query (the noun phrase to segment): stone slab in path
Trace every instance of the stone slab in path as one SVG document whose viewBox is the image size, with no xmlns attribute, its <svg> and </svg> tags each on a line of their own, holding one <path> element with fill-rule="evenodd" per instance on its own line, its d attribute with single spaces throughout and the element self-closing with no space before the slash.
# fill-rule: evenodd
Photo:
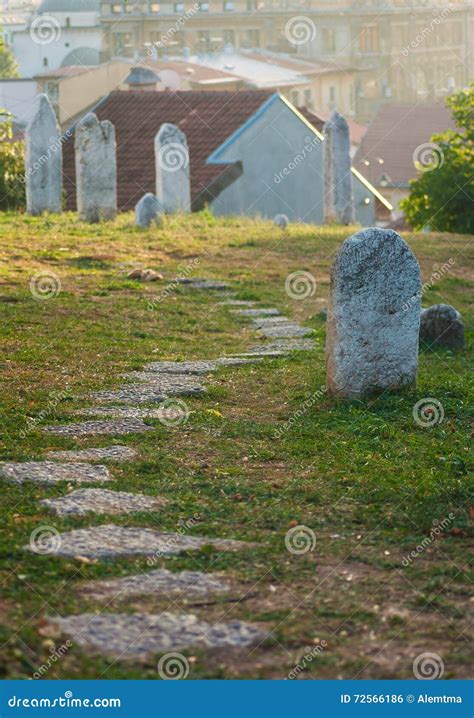
<svg viewBox="0 0 474 718">
<path fill-rule="evenodd" d="M 111 407 L 99 406 L 79 409 L 72 412 L 76 415 L 86 416 L 107 417 L 114 419 L 132 420 L 133 419 L 162 419 L 168 415 L 163 409 L 152 409 L 133 407 Z"/>
<path fill-rule="evenodd" d="M 258 327 L 262 327 L 278 325 L 285 324 L 283 325 L 288 325 L 292 324 L 291 320 L 284 316 L 276 316 L 272 317 L 268 317 L 254 318 L 252 321 L 252 325 Z"/>
<path fill-rule="evenodd" d="M 135 371 L 123 375 L 123 377 L 132 381 L 139 383 L 141 385 L 151 383 L 155 391 L 162 391 L 169 394 L 181 391 L 194 390 L 200 392 L 205 392 L 205 387 L 197 377 L 189 374 L 159 374 L 155 372 Z"/>
<path fill-rule="evenodd" d="M 236 357 L 222 357 L 214 360 L 203 360 L 176 362 L 170 361 L 159 361 L 148 364 L 145 368 L 147 371 L 158 372 L 168 374 L 189 374 L 200 375 L 213 372 L 227 366 L 234 366 L 245 365 L 254 362 L 258 362 L 260 359 L 244 359 Z"/>
<path fill-rule="evenodd" d="M 54 484 L 61 481 L 80 482 L 99 482 L 112 480 L 109 474 L 107 467 L 99 465 L 92 466 L 84 463 L 58 463 L 46 461 L 42 462 L 30 462 L 18 463 L 0 462 L 0 476 L 15 483 L 20 484 L 29 481 L 45 484 Z"/>
<path fill-rule="evenodd" d="M 223 281 L 219 280 L 214 280 L 202 278 L 177 278 L 173 281 L 175 281 L 179 284 L 189 285 L 196 289 L 219 291 L 226 290 L 230 288 L 229 284 Z"/>
<path fill-rule="evenodd" d="M 117 445 L 103 448 L 93 448 L 77 450 L 51 451 L 46 454 L 47 459 L 71 462 L 116 461 L 127 461 L 135 458 L 138 452 L 130 447 Z"/>
<path fill-rule="evenodd" d="M 204 387 L 196 388 L 190 387 L 186 388 L 182 387 L 178 389 L 164 391 L 158 386 L 142 384 L 134 385 L 132 384 L 128 386 L 126 385 L 119 389 L 115 390 L 96 392 L 90 395 L 90 398 L 100 402 L 118 402 L 126 404 L 138 404 L 161 403 L 167 398 L 173 395 L 178 396 L 196 396 L 204 394 L 206 390 Z"/>
<path fill-rule="evenodd" d="M 195 571 L 185 571 L 173 572 L 166 569 L 157 569 L 150 572 L 132 575 L 117 579 L 101 580 L 90 582 L 84 585 L 80 590 L 81 595 L 92 598 L 122 599 L 145 595 L 150 598 L 156 595 L 182 594 L 186 596 L 199 596 L 222 593 L 230 591 L 230 584 L 217 574 L 211 574 Z"/>
<path fill-rule="evenodd" d="M 313 333 L 312 329 L 300 326 L 296 324 L 288 323 L 290 324 L 284 324 L 272 326 L 266 326 L 259 329 L 260 333 L 269 338 L 284 338 L 303 337 Z"/>
<path fill-rule="evenodd" d="M 130 419 L 126 418 L 119 421 L 93 421 L 53 426 L 47 426 L 43 428 L 44 432 L 56 435 L 73 436 L 102 435 L 121 435 L 139 433 L 150 431 L 154 431 L 153 427 L 147 426 L 144 422 L 139 419 Z"/>
<path fill-rule="evenodd" d="M 250 307 L 254 306 L 256 302 L 254 301 L 246 300 L 228 299 L 222 302 L 219 302 L 219 305 L 224 306 L 224 305 L 242 307 Z"/>
<path fill-rule="evenodd" d="M 158 497 L 101 489 L 81 489 L 56 499 L 45 499 L 39 502 L 58 516 L 83 515 L 92 512 L 99 514 L 117 514 L 138 512 L 155 511 L 161 508 L 169 502 L 163 497 Z"/>
<path fill-rule="evenodd" d="M 280 312 L 277 308 L 255 308 L 253 309 L 246 309 L 240 310 L 234 313 L 247 317 L 262 317 L 279 316 Z"/>
<path fill-rule="evenodd" d="M 137 555 L 163 557 L 170 555 L 175 555 L 186 550 L 198 550 L 205 546 L 213 545 L 217 550 L 236 550 L 252 546 L 252 544 L 228 539 L 218 539 L 200 536 L 184 535 L 177 533 L 164 532 L 136 527 L 126 527 L 111 525 L 73 530 L 60 535 L 60 540 L 55 548 L 54 553 L 59 556 L 70 557 L 80 556 L 102 559 Z"/>
<path fill-rule="evenodd" d="M 65 634 L 71 636 L 74 642 L 85 648 L 104 655 L 125 659 L 129 659 L 176 650 L 177 651 L 192 647 L 208 648 L 213 647 L 246 647 L 264 639 L 265 634 L 255 626 L 236 620 L 225 623 L 208 623 L 191 614 L 176 614 L 165 612 L 158 615 L 146 614 L 130 614 L 94 613 L 48 619 Z"/>
<path fill-rule="evenodd" d="M 238 355 L 241 356 L 264 355 L 270 352 L 289 353 L 293 351 L 309 351 L 315 349 L 315 343 L 313 339 L 307 338 L 293 339 L 277 339 L 271 342 L 258 344 L 248 349 L 248 351 Z"/>
</svg>

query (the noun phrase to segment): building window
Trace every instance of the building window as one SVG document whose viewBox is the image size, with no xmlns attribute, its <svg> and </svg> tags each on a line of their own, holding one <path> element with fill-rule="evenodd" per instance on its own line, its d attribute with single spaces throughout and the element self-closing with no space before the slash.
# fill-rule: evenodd
<svg viewBox="0 0 474 718">
<path fill-rule="evenodd" d="M 208 12 L 209 10 L 209 2 L 200 2 L 199 5 L 199 11 L 202 12 Z"/>
<path fill-rule="evenodd" d="M 183 13 L 185 10 L 185 4 L 181 2 L 179 2 L 174 4 L 174 12 L 177 13 Z"/>
<path fill-rule="evenodd" d="M 227 45 L 235 45 L 235 34 L 234 30 L 224 30 L 224 43 Z"/>
<path fill-rule="evenodd" d="M 290 100 L 292 104 L 296 107 L 298 107 L 299 101 L 299 94 L 297 90 L 295 90 L 290 92 Z"/>
<path fill-rule="evenodd" d="M 43 59 L 43 65 L 44 67 L 48 67 L 49 61 L 48 63 L 48 59 L 49 58 L 45 57 Z"/>
<path fill-rule="evenodd" d="M 199 49 L 209 49 L 211 44 L 210 31 L 204 30 L 200 31 L 198 31 L 198 37 Z"/>
<path fill-rule="evenodd" d="M 112 7 L 112 13 L 118 14 L 122 12 L 123 9 L 121 4 L 113 4 Z"/>
<path fill-rule="evenodd" d="M 249 29 L 244 32 L 241 41 L 241 47 L 249 49 L 256 48 L 260 47 L 260 35 L 259 30 L 253 29 Z"/>
<path fill-rule="evenodd" d="M 379 40 L 378 29 L 374 24 L 369 26 L 362 26 L 359 38 L 359 43 L 360 51 L 364 53 L 374 53 L 378 52 L 379 48 Z"/>
<path fill-rule="evenodd" d="M 330 86 L 329 91 L 329 97 L 330 107 L 334 107 L 336 103 L 336 87 L 334 86 Z"/>
<path fill-rule="evenodd" d="M 232 11 L 235 9 L 234 2 L 231 0 L 225 0 L 223 3 L 223 10 L 229 12 L 227 11 Z"/>
<path fill-rule="evenodd" d="M 150 11 L 153 13 L 159 13 L 161 8 L 159 3 L 151 3 L 150 7 Z"/>
<path fill-rule="evenodd" d="M 311 89 L 308 89 L 304 90 L 304 105 L 309 108 L 313 107 L 312 106 L 312 94 Z"/>
<path fill-rule="evenodd" d="M 71 26 L 71 21 L 70 17 L 66 17 L 66 21 L 65 24 L 66 28 L 70 28 Z"/>
<path fill-rule="evenodd" d="M 329 53 L 336 52 L 336 33 L 335 29 L 331 28 L 323 28 L 322 33 L 322 41 L 323 51 Z"/>
</svg>

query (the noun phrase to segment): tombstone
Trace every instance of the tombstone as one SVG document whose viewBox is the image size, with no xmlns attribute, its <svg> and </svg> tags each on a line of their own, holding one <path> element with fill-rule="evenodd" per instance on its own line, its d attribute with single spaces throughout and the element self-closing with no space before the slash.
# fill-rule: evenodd
<svg viewBox="0 0 474 718">
<path fill-rule="evenodd" d="M 370 228 L 353 235 L 342 244 L 331 270 L 331 283 L 327 325 L 326 354 L 328 390 L 336 397 L 359 399 L 367 396 L 416 384 L 420 317 L 421 277 L 418 262 L 405 241 L 395 231 Z"/>
<path fill-rule="evenodd" d="M 421 314 L 420 333 L 420 341 L 429 347 L 443 347 L 451 349 L 463 348 L 465 343 L 464 334 L 464 327 L 461 315 L 452 305 L 438 304 L 423 310 Z"/>
<path fill-rule="evenodd" d="M 95 222 L 114 219 L 117 212 L 117 178 L 115 128 L 108 120 L 100 122 L 94 113 L 88 113 L 78 124 L 75 131 L 75 152 L 77 199 L 77 205 L 80 219 L 90 222 Z"/>
<path fill-rule="evenodd" d="M 273 221 L 274 225 L 284 230 L 288 227 L 289 221 L 288 217 L 284 214 L 276 214 Z"/>
<path fill-rule="evenodd" d="M 33 215 L 39 215 L 45 211 L 57 213 L 61 212 L 62 170 L 62 144 L 60 131 L 54 111 L 46 94 L 40 94 L 36 101 L 37 105 L 35 114 L 28 125 L 26 132 L 25 155 L 25 172 L 27 213 Z"/>
<path fill-rule="evenodd" d="M 354 202 L 350 150 L 350 135 L 347 121 L 334 109 L 324 127 L 325 140 L 323 144 L 324 150 L 325 214 L 325 222 L 335 222 L 346 225 L 355 222 Z"/>
<path fill-rule="evenodd" d="M 161 206 L 159 201 L 155 195 L 151 193 L 146 193 L 135 206 L 135 225 L 144 228 L 148 228 L 152 222 L 159 224 L 161 223 Z"/>
<path fill-rule="evenodd" d="M 156 193 L 165 213 L 170 214 L 186 212 L 190 212 L 191 206 L 190 172 L 189 163 L 189 152 L 185 134 L 177 126 L 165 122 L 160 128 L 155 138 L 156 186 Z"/>
</svg>

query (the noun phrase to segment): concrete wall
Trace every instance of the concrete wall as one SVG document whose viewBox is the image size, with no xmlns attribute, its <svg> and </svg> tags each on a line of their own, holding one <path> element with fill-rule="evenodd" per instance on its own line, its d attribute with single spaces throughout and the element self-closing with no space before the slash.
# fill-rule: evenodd
<svg viewBox="0 0 474 718">
<path fill-rule="evenodd" d="M 278 213 L 284 213 L 293 221 L 321 224 L 324 218 L 323 194 L 324 190 L 322 143 L 313 132 L 288 106 L 281 98 L 276 98 L 257 119 L 244 129 L 233 143 L 223 147 L 218 159 L 223 162 L 242 161 L 244 174 L 220 194 L 212 204 L 215 215 L 237 215 L 242 214 L 272 218 Z"/>
<path fill-rule="evenodd" d="M 362 225 L 362 227 L 371 227 L 375 226 L 375 196 L 368 189 L 360 179 L 353 174 L 353 187 L 356 223 Z"/>
</svg>

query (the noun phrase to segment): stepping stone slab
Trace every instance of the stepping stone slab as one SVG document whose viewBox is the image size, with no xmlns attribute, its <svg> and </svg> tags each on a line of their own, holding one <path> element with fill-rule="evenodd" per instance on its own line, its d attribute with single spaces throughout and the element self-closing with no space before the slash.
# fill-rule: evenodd
<svg viewBox="0 0 474 718">
<path fill-rule="evenodd" d="M 120 421 L 92 421 L 62 425 L 44 427 L 43 431 L 49 433 L 57 435 L 74 436 L 99 435 L 119 435 L 139 433 L 149 431 L 153 431 L 153 427 L 148 426 L 138 419 L 130 419 L 126 418 Z"/>
<path fill-rule="evenodd" d="M 54 484 L 61 481 L 84 482 L 99 482 L 112 480 L 109 474 L 107 467 L 99 465 L 95 466 L 91 466 L 83 463 L 58 463 L 45 461 L 43 462 L 32 462 L 16 463 L 0 462 L 0 476 L 15 483 L 21 484 L 28 481 L 31 481 L 43 484 Z"/>
<path fill-rule="evenodd" d="M 134 459 L 137 456 L 138 452 L 131 448 L 126 446 L 114 446 L 106 448 L 95 448 L 79 450 L 51 451 L 46 454 L 47 458 L 53 460 L 59 460 L 71 462 L 116 461 L 126 461 Z"/>
<path fill-rule="evenodd" d="M 264 317 L 257 319 L 253 319 L 252 322 L 253 326 L 262 327 L 278 325 L 282 324 L 287 325 L 292 323 L 287 317 L 283 316 L 277 316 L 275 317 Z"/>
<path fill-rule="evenodd" d="M 179 284 L 183 284 L 192 286 L 192 287 L 204 290 L 219 291 L 225 290 L 230 288 L 229 284 L 225 282 L 217 280 L 212 280 L 200 278 L 177 278 L 173 281 L 175 281 Z"/>
<path fill-rule="evenodd" d="M 111 525 L 100 526 L 74 530 L 59 535 L 60 540 L 53 553 L 59 556 L 70 557 L 79 556 L 102 559 L 138 555 L 163 557 L 169 555 L 176 555 L 185 550 L 198 550 L 205 546 L 213 546 L 218 550 L 234 550 L 251 547 L 253 544 L 227 539 L 219 539 L 175 533 L 163 532 L 135 527 L 126 527 Z"/>
<path fill-rule="evenodd" d="M 243 359 L 236 357 L 224 357 L 214 360 L 204 360 L 177 362 L 165 361 L 160 361 L 149 364 L 145 367 L 146 370 L 156 372 L 171 374 L 185 374 L 198 375 L 207 374 L 216 371 L 221 368 L 227 366 L 234 366 L 245 365 L 250 363 L 260 361 L 257 359 Z"/>
<path fill-rule="evenodd" d="M 265 336 L 269 338 L 282 338 L 303 337 L 313 333 L 312 329 L 299 326 L 295 324 L 281 324 L 283 325 L 269 326 L 262 327 L 259 331 Z"/>
<path fill-rule="evenodd" d="M 236 620 L 225 623 L 208 623 L 191 614 L 176 614 L 165 612 L 158 615 L 146 614 L 129 614 L 95 613 L 49 619 L 51 623 L 57 627 L 82 647 L 107 656 L 129 659 L 193 647 L 209 648 L 214 647 L 246 647 L 264 639 L 265 634 L 255 626 Z"/>
<path fill-rule="evenodd" d="M 101 407 L 84 408 L 76 410 L 73 413 L 77 415 L 87 416 L 106 417 L 117 419 L 162 419 L 170 414 L 162 409 L 150 409 L 131 407 Z"/>
<path fill-rule="evenodd" d="M 129 404 L 161 403 L 167 398 L 173 395 L 178 396 L 196 396 L 204 394 L 206 391 L 204 387 L 198 388 L 183 388 L 179 389 L 162 391 L 160 387 L 140 384 L 141 385 L 130 385 L 114 391 L 104 391 L 91 394 L 90 397 L 99 402 L 119 402 Z"/>
<path fill-rule="evenodd" d="M 229 299 L 218 304 L 222 306 L 225 305 L 243 307 L 251 307 L 255 305 L 255 301 L 243 300 Z"/>
<path fill-rule="evenodd" d="M 132 381 L 139 382 L 141 385 L 149 383 L 153 384 L 154 390 L 160 390 L 166 393 L 181 391 L 193 390 L 201 392 L 205 392 L 207 388 L 194 376 L 185 374 L 163 375 L 159 375 L 155 372 L 133 371 L 122 376 Z"/>
<path fill-rule="evenodd" d="M 309 338 L 293 339 L 278 339 L 272 342 L 259 344 L 253 346 L 244 354 L 239 354 L 242 356 L 265 353 L 266 352 L 281 352 L 288 353 L 292 351 L 309 351 L 315 348 L 315 344 L 314 340 Z"/>
<path fill-rule="evenodd" d="M 279 310 L 275 308 L 256 308 L 254 309 L 246 309 L 235 312 L 237 314 L 248 317 L 258 317 L 275 316 L 279 316 L 280 314 Z"/>
<path fill-rule="evenodd" d="M 193 571 L 172 572 L 165 569 L 158 569 L 145 573 L 132 575 L 117 579 L 95 581 L 84 585 L 80 590 L 82 596 L 94 598 L 103 598 L 124 599 L 132 597 L 145 595 L 149 597 L 161 594 L 184 594 L 184 596 L 200 596 L 211 594 L 225 593 L 231 590 L 230 584 L 223 580 L 219 575 Z"/>
<path fill-rule="evenodd" d="M 58 516 L 83 515 L 92 512 L 99 514 L 118 514 L 144 511 L 155 511 L 167 504 L 168 500 L 162 497 L 155 497 L 137 494 L 99 489 L 80 489 L 57 499 L 45 499 L 39 502 Z"/>
</svg>

